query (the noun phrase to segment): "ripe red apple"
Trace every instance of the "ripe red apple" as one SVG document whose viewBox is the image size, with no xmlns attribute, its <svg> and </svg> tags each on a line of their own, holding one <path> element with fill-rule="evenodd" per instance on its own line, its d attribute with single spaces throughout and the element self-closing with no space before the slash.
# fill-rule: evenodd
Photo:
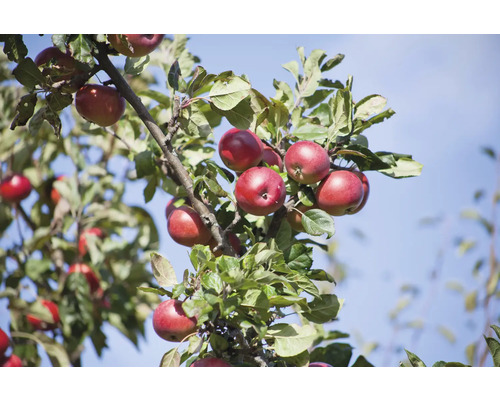
<svg viewBox="0 0 500 400">
<path fill-rule="evenodd" d="M 48 300 L 44 299 L 40 301 L 43 306 L 48 309 L 51 314 L 53 319 L 53 323 L 49 323 L 44 321 L 32 314 L 28 314 L 26 317 L 28 321 L 35 330 L 44 330 L 42 331 L 52 330 L 56 328 L 60 321 L 59 311 L 58 310 L 58 306 L 54 303 Z"/>
<path fill-rule="evenodd" d="M 7 334 L 0 328 L 0 359 L 2 359 L 10 344 L 9 338 Z"/>
<path fill-rule="evenodd" d="M 4 362 L 0 364 L 0 367 L 23 367 L 23 365 L 22 361 L 17 355 L 13 354 L 11 356 L 7 358 Z"/>
<path fill-rule="evenodd" d="M 196 331 L 197 318 L 195 317 L 188 318 L 182 308 L 182 301 L 175 299 L 169 299 L 159 304 L 153 314 L 153 327 L 156 333 L 162 338 L 167 341 L 176 342 L 180 342 L 188 335 Z"/>
<path fill-rule="evenodd" d="M 191 207 L 183 205 L 171 212 L 167 222 L 167 228 L 170 235 L 173 240 L 178 243 L 185 246 L 191 247 L 197 244 L 207 245 L 211 238 L 211 232 L 204 224 L 199 214 Z"/>
<path fill-rule="evenodd" d="M 327 363 L 323 362 L 313 362 L 308 364 L 309 367 L 333 367 L 333 366 Z"/>
<path fill-rule="evenodd" d="M 178 201 L 180 199 L 175 197 L 168 202 L 166 208 L 165 213 L 167 220 L 168 220 L 170 213 L 174 210 L 178 208 L 179 207 L 176 207 L 174 203 Z M 191 204 L 188 198 L 183 199 L 185 200 L 183 205 L 185 205 L 190 206 Z"/>
<path fill-rule="evenodd" d="M 56 204 L 58 203 L 61 197 L 60 193 L 58 191 L 55 187 L 52 187 L 50 194 L 50 197 L 53 203 Z M 64 175 L 61 175 L 56 178 L 57 181 L 60 181 L 66 178 Z"/>
<path fill-rule="evenodd" d="M 228 232 L 228 239 L 232 247 L 237 255 L 239 255 L 242 248 L 240 239 L 239 239 L 237 235 L 232 232 Z M 215 246 L 216 248 L 217 244 L 216 240 L 212 237 L 208 244 L 213 253 Z M 215 252 L 214 253 L 214 257 L 218 257 L 224 254 L 223 253 L 221 249 L 220 249 Z"/>
<path fill-rule="evenodd" d="M 241 174 L 236 183 L 235 188 L 235 196 L 239 206 L 245 211 L 251 214 L 259 216 L 264 216 L 274 212 L 280 208 L 284 202 L 286 194 L 285 183 L 279 174 L 271 169 L 266 167 L 252 167 Z"/>
<path fill-rule="evenodd" d="M 224 360 L 217 358 L 211 357 L 207 357 L 202 359 L 201 359 L 194 362 L 189 366 L 192 367 L 231 367 L 233 366 Z"/>
<path fill-rule="evenodd" d="M 218 150 L 221 159 L 227 167 L 235 171 L 241 172 L 257 165 L 261 162 L 263 150 L 263 143 L 256 134 L 248 130 L 240 130 L 236 128 L 232 128 L 225 133 L 219 141 Z"/>
<path fill-rule="evenodd" d="M 124 113 L 126 104 L 125 100 L 115 88 L 108 86 L 93 84 L 88 84 L 81 87 L 77 92 L 75 98 L 75 105 L 78 112 L 83 118 L 98 125 L 103 127 L 112 125 L 118 121 Z"/>
<path fill-rule="evenodd" d="M 354 210 L 361 204 L 364 195 L 363 184 L 357 175 L 350 171 L 346 170 L 336 170 L 331 173 L 321 182 L 316 191 L 316 199 L 319 208 L 334 216 L 340 216 L 344 215 L 350 211 Z"/>
<path fill-rule="evenodd" d="M 0 195 L 5 201 L 9 202 L 18 203 L 22 200 L 28 197 L 31 192 L 32 188 L 31 184 L 28 178 L 21 174 L 16 173 L 4 179 L 0 183 Z"/>
<path fill-rule="evenodd" d="M 369 182 L 365 174 L 360 171 L 351 171 L 355 174 L 361 179 L 362 184 L 364 192 L 364 195 L 362 200 L 359 206 L 355 209 L 351 211 L 347 212 L 347 214 L 355 214 L 359 212 L 365 205 L 368 199 L 370 187 L 369 189 Z"/>
<path fill-rule="evenodd" d="M 326 150 L 317 143 L 310 141 L 301 141 L 293 144 L 287 151 L 285 155 L 285 167 L 291 178 L 300 183 L 305 184 L 310 184 L 318 182 L 328 174 L 330 167 L 330 159 Z"/>
<path fill-rule="evenodd" d="M 68 52 L 64 53 L 60 51 L 57 47 L 50 47 L 41 51 L 35 58 L 34 62 L 38 67 L 45 66 L 44 73 L 50 74 L 53 81 L 58 82 L 64 80 L 68 81 L 72 80 L 70 84 L 64 86 L 63 91 L 67 93 L 74 93 L 84 84 L 87 78 L 87 74 L 79 68 L 77 62 Z"/>
<path fill-rule="evenodd" d="M 307 211 L 314 208 L 317 208 L 317 205 L 308 206 L 302 205 L 304 204 L 300 204 L 297 206 L 289 212 L 287 214 L 287 220 L 292 228 L 293 229 L 299 232 L 304 232 L 305 230 L 302 223 L 302 215 Z"/>
<path fill-rule="evenodd" d="M 93 228 L 86 229 L 82 231 L 78 244 L 79 254 L 83 257 L 87 252 L 87 235 L 94 235 L 102 239 L 106 236 L 105 235 L 104 233 L 101 229 L 97 227 L 93 227 Z"/>
<path fill-rule="evenodd" d="M 85 264 L 81 263 L 78 263 L 71 265 L 68 271 L 68 275 L 75 273 L 82 273 L 85 277 L 88 283 L 91 293 L 97 292 L 100 288 L 100 284 L 99 280 L 97 276 L 92 269 L 92 268 Z"/>
<path fill-rule="evenodd" d="M 160 44 L 164 37 L 164 34 L 122 34 L 127 40 L 129 42 L 130 48 L 123 44 L 120 38 L 120 34 L 108 34 L 107 37 L 113 48 L 120 53 L 129 57 L 142 57 L 154 51 Z"/>
<path fill-rule="evenodd" d="M 278 166 L 280 173 L 283 169 L 283 163 L 281 157 L 270 147 L 266 145 L 264 145 L 262 156 L 262 161 L 266 163 L 270 166 L 274 165 Z"/>
</svg>

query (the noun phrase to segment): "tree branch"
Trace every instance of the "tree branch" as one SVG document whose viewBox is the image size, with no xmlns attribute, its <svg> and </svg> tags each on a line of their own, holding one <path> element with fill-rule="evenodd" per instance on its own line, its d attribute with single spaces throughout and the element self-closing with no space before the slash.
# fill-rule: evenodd
<svg viewBox="0 0 500 400">
<path fill-rule="evenodd" d="M 98 52 L 95 56 L 102 70 L 106 72 L 113 82 L 120 93 L 134 109 L 139 117 L 143 122 L 150 133 L 160 147 L 173 173 L 186 190 L 192 206 L 198 213 L 205 224 L 210 230 L 214 238 L 223 250 L 224 254 L 234 256 L 236 255 L 226 236 L 217 221 L 215 215 L 211 206 L 204 204 L 195 194 L 193 188 L 193 182 L 184 166 L 176 155 L 169 140 L 171 133 L 178 129 L 177 120 L 180 111 L 180 107 L 174 105 L 174 113 L 172 116 L 172 128 L 169 123 L 169 135 L 165 135 L 142 102 L 128 84 L 125 79 L 111 62 L 107 54 L 107 48 L 105 44 L 101 43 L 96 43 Z"/>
</svg>

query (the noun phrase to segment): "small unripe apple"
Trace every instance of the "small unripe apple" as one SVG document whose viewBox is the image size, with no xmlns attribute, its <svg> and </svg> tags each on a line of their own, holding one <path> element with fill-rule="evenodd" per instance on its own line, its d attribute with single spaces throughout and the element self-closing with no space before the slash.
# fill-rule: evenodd
<svg viewBox="0 0 500 400">
<path fill-rule="evenodd" d="M 120 34 L 126 38 L 130 46 L 128 48 L 122 41 L 119 34 L 108 34 L 107 37 L 113 48 L 120 53 L 129 57 L 142 57 L 154 51 L 160 44 L 164 37 L 164 34 Z"/>
<path fill-rule="evenodd" d="M 170 235 L 173 240 L 178 243 L 185 246 L 191 247 L 197 244 L 205 245 L 211 240 L 211 232 L 204 224 L 199 214 L 191 207 L 183 205 L 171 212 L 167 222 L 167 228 Z"/>
<path fill-rule="evenodd" d="M 330 159 L 326 150 L 317 143 L 310 141 L 301 141 L 293 144 L 287 151 L 285 155 L 285 167 L 291 178 L 300 183 L 305 184 L 310 184 L 318 182 L 328 174 L 330 167 Z"/>
<path fill-rule="evenodd" d="M 364 195 L 363 184 L 357 175 L 350 171 L 346 170 L 336 170 L 331 173 L 321 182 L 316 191 L 316 199 L 319 208 L 334 216 L 341 216 L 355 209 L 361 204 Z"/>
<path fill-rule="evenodd" d="M 78 244 L 79 254 L 83 257 L 87 252 L 87 236 L 89 235 L 93 235 L 98 237 L 102 240 L 105 236 L 104 232 L 99 228 L 98 227 L 94 227 L 92 228 L 86 229 L 82 231 Z"/>
<path fill-rule="evenodd" d="M 265 216 L 278 210 L 283 205 L 286 195 L 285 183 L 279 174 L 271 169 L 266 167 L 254 167 L 245 171 L 238 179 L 235 186 L 235 196 L 239 206 L 245 211 L 251 214 L 259 216 Z"/>
<path fill-rule="evenodd" d="M 58 190 L 54 187 L 53 186 L 50 193 L 50 197 L 53 203 L 56 204 L 58 203 L 61 197 L 61 196 Z M 56 177 L 55 181 L 60 181 L 66 178 L 64 175 L 63 175 Z"/>
<path fill-rule="evenodd" d="M 359 177 L 362 183 L 364 194 L 363 198 L 359 206 L 355 209 L 351 211 L 347 212 L 347 214 L 355 214 L 362 210 L 365 205 L 368 199 L 370 189 L 369 184 L 369 182 L 365 174 L 360 171 L 351 171 Z"/>
<path fill-rule="evenodd" d="M 237 255 L 239 255 L 242 248 L 240 239 L 239 239 L 237 235 L 232 232 L 228 232 L 228 238 L 229 242 Z M 215 248 L 217 245 L 217 241 L 212 237 L 208 244 L 213 252 Z M 224 254 L 223 253 L 221 249 L 220 249 L 213 253 L 216 258 Z"/>
<path fill-rule="evenodd" d="M 71 265 L 68 271 L 68 275 L 75 273 L 82 273 L 85 277 L 88 283 L 91 293 L 97 292 L 100 288 L 100 283 L 98 278 L 92 268 L 85 264 L 81 263 L 78 263 Z"/>
<path fill-rule="evenodd" d="M 261 162 L 263 150 L 263 144 L 259 137 L 254 133 L 248 130 L 241 130 L 236 128 L 232 128 L 225 133 L 219 141 L 218 150 L 221 159 L 226 166 L 232 170 L 240 172 L 244 171 L 252 167 L 256 166 Z"/>
<path fill-rule="evenodd" d="M 283 163 L 281 157 L 270 147 L 266 145 L 264 145 L 264 147 L 262 155 L 262 162 L 266 162 L 269 166 L 274 166 L 272 165 L 278 166 L 280 173 L 283 169 Z"/>
<path fill-rule="evenodd" d="M 197 329 L 196 325 L 197 321 L 196 317 L 187 317 L 182 307 L 182 301 L 175 299 L 169 299 L 159 304 L 153 314 L 153 327 L 156 333 L 162 338 L 167 341 L 176 342 L 180 342 L 188 335 L 196 331 Z"/>
<path fill-rule="evenodd" d="M 53 323 L 49 323 L 44 321 L 32 314 L 28 314 L 26 317 L 31 326 L 36 330 L 41 330 L 43 331 L 52 330 L 56 328 L 60 321 L 58 306 L 54 303 L 48 300 L 44 299 L 40 301 L 43 306 L 48 309 L 51 314 L 53 319 Z"/>
<path fill-rule="evenodd" d="M 308 364 L 309 367 L 333 367 L 333 366 L 327 363 L 323 362 L 313 362 Z"/>
<path fill-rule="evenodd" d="M 302 223 L 302 217 L 305 212 L 312 209 L 317 208 L 317 205 L 307 206 L 303 204 L 300 204 L 287 213 L 287 220 L 292 228 L 293 229 L 299 232 L 304 232 L 305 230 Z"/>
<path fill-rule="evenodd" d="M 0 359 L 2 359 L 10 344 L 9 338 L 7 334 L 0 328 Z"/>
<path fill-rule="evenodd" d="M 87 78 L 87 74 L 79 68 L 77 62 L 68 52 L 64 53 L 54 46 L 42 50 L 35 58 L 34 62 L 39 67 L 47 65 L 48 69 L 44 69 L 44 73 L 50 74 L 53 82 L 58 82 L 64 80 L 72 82 L 68 85 L 66 85 L 62 88 L 63 92 L 70 93 L 76 92 L 85 82 Z"/>
<path fill-rule="evenodd" d="M 168 202 L 165 210 L 165 214 L 168 221 L 169 216 L 173 210 L 177 209 L 179 207 L 176 207 L 174 203 L 175 203 L 180 199 L 175 197 Z M 183 204 L 184 205 L 190 206 L 191 204 L 188 198 L 186 198 Z"/>
<path fill-rule="evenodd" d="M 21 174 L 16 173 L 4 179 L 0 183 L 0 195 L 5 201 L 14 203 L 18 203 L 24 199 L 28 197 L 31 192 L 32 188 L 31 184 L 28 178 Z"/>
<path fill-rule="evenodd" d="M 4 362 L 0 364 L 0 367 L 23 367 L 23 365 L 22 361 L 17 355 L 13 354 L 11 356 L 7 358 Z"/>
<path fill-rule="evenodd" d="M 202 359 L 201 359 L 194 362 L 189 366 L 192 367 L 231 367 L 233 366 L 224 360 L 218 358 L 212 357 L 207 357 Z"/>
<path fill-rule="evenodd" d="M 126 105 L 125 100 L 115 88 L 108 86 L 93 84 L 88 84 L 81 87 L 77 92 L 75 96 L 75 105 L 78 112 L 83 118 L 100 126 L 104 127 L 112 125 L 118 121 L 124 113 Z"/>
</svg>

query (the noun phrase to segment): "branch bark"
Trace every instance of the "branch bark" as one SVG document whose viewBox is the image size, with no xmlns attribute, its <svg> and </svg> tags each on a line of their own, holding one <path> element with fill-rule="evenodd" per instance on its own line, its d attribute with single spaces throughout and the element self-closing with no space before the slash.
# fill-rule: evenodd
<svg viewBox="0 0 500 400">
<path fill-rule="evenodd" d="M 98 52 L 95 56 L 102 70 L 107 73 L 121 94 L 133 108 L 161 149 L 168 164 L 171 168 L 174 175 L 186 190 L 192 206 L 198 213 L 205 224 L 210 230 L 213 237 L 226 255 L 235 256 L 235 252 L 217 221 L 213 209 L 198 198 L 195 194 L 193 188 L 193 182 L 184 166 L 176 155 L 169 140 L 178 128 L 177 119 L 179 115 L 180 109 L 179 105 L 175 102 L 172 118 L 168 125 L 168 133 L 166 136 L 142 102 L 140 98 L 134 92 L 121 74 L 112 63 L 107 54 L 107 48 L 105 44 L 101 43 L 96 43 Z"/>
</svg>

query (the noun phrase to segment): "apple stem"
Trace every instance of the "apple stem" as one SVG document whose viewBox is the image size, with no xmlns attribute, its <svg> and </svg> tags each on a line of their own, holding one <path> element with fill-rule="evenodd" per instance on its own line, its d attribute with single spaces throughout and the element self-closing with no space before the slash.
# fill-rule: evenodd
<svg viewBox="0 0 500 400">
<path fill-rule="evenodd" d="M 169 139 L 178 129 L 177 119 L 179 118 L 180 107 L 178 103 L 178 97 L 174 98 L 174 105 L 173 114 L 168 126 L 168 133 L 167 137 L 151 115 L 140 99 L 135 93 L 125 79 L 112 63 L 107 54 L 107 45 L 96 41 L 96 46 L 99 51 L 95 55 L 102 70 L 106 72 L 113 82 L 120 93 L 134 109 L 150 133 L 161 149 L 170 168 L 179 181 L 186 190 L 188 197 L 191 202 L 193 208 L 197 211 L 218 244 L 222 246 L 224 255 L 236 256 L 235 252 L 217 221 L 213 210 L 211 206 L 206 204 L 195 195 L 193 188 L 193 182 L 189 174 L 180 160 L 175 154 Z"/>
</svg>

